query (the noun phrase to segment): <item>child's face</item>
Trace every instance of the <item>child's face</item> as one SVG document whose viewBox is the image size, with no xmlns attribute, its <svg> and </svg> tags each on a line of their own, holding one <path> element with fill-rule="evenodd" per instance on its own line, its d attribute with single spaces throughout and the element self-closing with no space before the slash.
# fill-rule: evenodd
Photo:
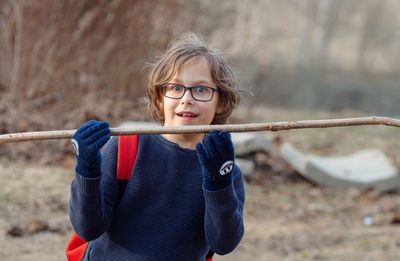
<svg viewBox="0 0 400 261">
<path fill-rule="evenodd" d="M 218 92 L 214 92 L 212 100 L 203 102 L 195 100 L 188 89 L 186 91 L 181 99 L 174 99 L 163 96 L 163 107 L 165 120 L 164 122 L 164 126 L 174 126 L 197 125 L 208 125 L 213 121 L 215 114 L 221 110 L 218 106 Z M 217 89 L 216 85 L 212 79 L 210 67 L 209 63 L 204 56 L 199 56 L 187 61 L 182 67 L 173 77 L 169 83 L 176 83 L 185 86 L 205 86 Z"/>
</svg>

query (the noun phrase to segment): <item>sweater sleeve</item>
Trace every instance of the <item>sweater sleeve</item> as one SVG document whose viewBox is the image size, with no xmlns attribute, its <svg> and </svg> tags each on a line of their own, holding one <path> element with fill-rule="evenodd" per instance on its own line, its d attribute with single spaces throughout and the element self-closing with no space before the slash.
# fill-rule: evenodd
<svg viewBox="0 0 400 261">
<path fill-rule="evenodd" d="M 231 184 L 224 188 L 216 191 L 209 191 L 204 189 L 205 201 L 205 233 L 206 239 L 212 251 L 220 255 L 224 255 L 233 251 L 240 242 L 244 234 L 243 215 L 243 209 L 245 198 L 245 194 L 242 174 L 237 165 L 235 165 L 233 175 L 233 180 Z"/>
<path fill-rule="evenodd" d="M 77 173 L 71 185 L 71 192 L 69 214 L 70 220 L 74 230 L 81 238 L 87 241 L 93 240 L 101 236 L 111 223 L 112 217 L 114 212 L 114 208 L 118 201 L 118 182 L 116 176 L 117 138 L 111 138 L 102 151 L 101 164 L 101 175 L 96 178 L 86 178 Z"/>
</svg>

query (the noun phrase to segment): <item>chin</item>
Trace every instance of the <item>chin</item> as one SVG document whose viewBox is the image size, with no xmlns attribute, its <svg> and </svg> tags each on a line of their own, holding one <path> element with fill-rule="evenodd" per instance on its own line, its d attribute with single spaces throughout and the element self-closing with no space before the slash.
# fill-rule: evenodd
<svg viewBox="0 0 400 261">
<path fill-rule="evenodd" d="M 204 125 L 199 123 L 193 122 L 181 122 L 175 125 L 176 126 L 189 126 Z"/>
</svg>

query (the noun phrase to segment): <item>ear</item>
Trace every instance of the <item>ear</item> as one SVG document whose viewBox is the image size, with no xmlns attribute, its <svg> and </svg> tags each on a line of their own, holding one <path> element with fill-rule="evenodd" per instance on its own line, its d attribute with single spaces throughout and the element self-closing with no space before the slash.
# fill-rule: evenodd
<svg viewBox="0 0 400 261">
<path fill-rule="evenodd" d="M 158 102 L 158 109 L 162 116 L 164 117 L 164 106 L 163 99 L 159 99 L 161 100 Z"/>
<path fill-rule="evenodd" d="M 224 111 L 224 107 L 221 101 L 218 101 L 217 107 L 216 110 L 216 114 L 219 114 L 223 112 Z"/>
</svg>

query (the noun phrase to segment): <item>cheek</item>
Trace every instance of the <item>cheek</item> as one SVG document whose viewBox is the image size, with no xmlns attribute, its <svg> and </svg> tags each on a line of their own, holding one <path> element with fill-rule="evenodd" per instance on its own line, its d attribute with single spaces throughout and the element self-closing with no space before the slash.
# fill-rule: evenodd
<svg viewBox="0 0 400 261">
<path fill-rule="evenodd" d="M 170 103 L 167 101 L 164 100 L 162 101 L 160 106 L 163 108 L 163 109 L 164 114 L 167 110 L 168 111 L 169 106 L 170 108 Z"/>
<path fill-rule="evenodd" d="M 222 110 L 217 106 L 217 103 L 213 103 L 211 106 L 207 106 L 206 110 L 207 112 L 207 117 L 212 121 L 214 119 L 215 115 L 221 113 L 218 111 Z"/>
<path fill-rule="evenodd" d="M 163 100 L 160 105 L 160 108 L 162 108 L 162 111 L 164 115 L 166 114 L 170 114 L 174 113 L 175 107 L 177 106 L 176 101 L 177 100 L 169 99 L 163 99 Z"/>
</svg>

